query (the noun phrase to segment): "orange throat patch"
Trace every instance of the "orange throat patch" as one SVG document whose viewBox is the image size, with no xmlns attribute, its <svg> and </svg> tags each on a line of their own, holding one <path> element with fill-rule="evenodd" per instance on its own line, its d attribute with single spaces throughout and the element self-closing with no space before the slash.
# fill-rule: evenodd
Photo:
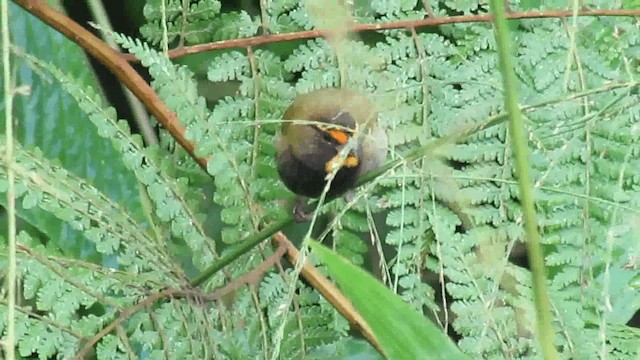
<svg viewBox="0 0 640 360">
<path fill-rule="evenodd" d="M 328 132 L 328 134 L 338 143 L 342 145 L 346 144 L 349 139 L 349 135 L 345 132 L 341 130 L 335 129 L 330 129 L 326 131 Z"/>
</svg>

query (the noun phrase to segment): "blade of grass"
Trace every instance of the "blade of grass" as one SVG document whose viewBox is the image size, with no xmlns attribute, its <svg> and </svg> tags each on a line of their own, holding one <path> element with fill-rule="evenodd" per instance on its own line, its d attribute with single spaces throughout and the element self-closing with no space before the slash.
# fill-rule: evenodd
<svg viewBox="0 0 640 360">
<path fill-rule="evenodd" d="M 326 247 L 315 241 L 309 241 L 314 255 L 318 256 L 327 267 L 328 271 L 360 314 L 370 326 L 382 347 L 385 357 L 389 359 L 445 359 L 449 360 L 468 359 L 444 332 L 371 275 Z"/>
<path fill-rule="evenodd" d="M 554 331 L 551 324 L 551 316 L 547 288 L 543 254 L 540 245 L 539 236 L 533 197 L 533 189 L 530 177 L 529 152 L 516 90 L 518 85 L 512 63 L 510 38 L 503 0 L 491 0 L 492 11 L 495 15 L 495 35 L 497 44 L 500 70 L 503 78 L 505 108 L 509 115 L 509 130 L 514 148 L 516 163 L 516 170 L 519 186 L 519 191 L 524 218 L 525 237 L 527 241 L 527 251 L 532 270 L 532 280 L 536 313 L 536 334 L 541 347 L 544 359 L 553 360 L 557 359 L 557 353 L 554 344 Z"/>
</svg>

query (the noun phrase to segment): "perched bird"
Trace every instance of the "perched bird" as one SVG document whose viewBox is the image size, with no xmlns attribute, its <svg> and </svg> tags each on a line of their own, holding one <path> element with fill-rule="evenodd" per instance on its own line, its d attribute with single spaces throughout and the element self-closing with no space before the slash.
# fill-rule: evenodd
<svg viewBox="0 0 640 360">
<path fill-rule="evenodd" d="M 310 218 L 303 209 L 307 199 L 320 196 L 327 183 L 328 175 L 336 172 L 326 196 L 330 198 L 342 195 L 354 185 L 359 176 L 380 166 L 387 156 L 387 138 L 385 132 L 378 126 L 376 109 L 372 102 L 365 96 L 354 91 L 345 89 L 323 88 L 297 97 L 284 113 L 282 126 L 276 140 L 276 160 L 278 173 L 288 189 L 298 195 L 294 212 L 297 221 L 305 221 Z M 350 150 L 345 155 L 343 150 Z"/>
</svg>

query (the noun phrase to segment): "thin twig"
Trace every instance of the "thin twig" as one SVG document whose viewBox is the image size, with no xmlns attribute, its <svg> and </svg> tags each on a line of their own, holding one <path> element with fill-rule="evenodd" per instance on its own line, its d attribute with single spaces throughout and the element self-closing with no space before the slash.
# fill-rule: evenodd
<svg viewBox="0 0 640 360">
<path fill-rule="evenodd" d="M 310 30 L 279 34 L 270 34 L 240 39 L 233 39 L 177 48 L 168 52 L 169 58 L 176 58 L 208 51 L 235 48 L 245 48 L 249 46 L 253 47 L 272 43 L 315 38 L 325 36 L 324 32 L 320 30 Z M 375 31 L 396 29 L 428 27 L 452 24 L 478 22 L 491 22 L 495 18 L 490 14 L 480 14 L 445 17 L 429 17 L 424 19 L 388 22 L 384 23 L 357 24 L 348 29 L 351 32 Z M 552 10 L 544 11 L 511 12 L 506 17 L 511 20 L 522 19 L 547 18 L 561 18 L 574 15 L 571 10 Z M 577 16 L 616 16 L 633 17 L 640 16 L 640 10 L 608 9 L 578 11 Z M 133 54 L 123 54 L 122 57 L 129 61 L 138 61 Z"/>
<path fill-rule="evenodd" d="M 84 358 L 88 351 L 98 343 L 105 336 L 118 328 L 121 323 L 139 311 L 148 307 L 158 301 L 168 298 L 195 298 L 203 302 L 207 302 L 216 301 L 233 292 L 245 284 L 258 285 L 265 273 L 277 262 L 278 263 L 287 250 L 286 243 L 282 243 L 273 254 L 257 267 L 251 271 L 243 275 L 211 293 L 204 293 L 196 289 L 172 288 L 166 289 L 156 293 L 151 294 L 141 301 L 129 307 L 123 309 L 115 320 L 113 321 L 85 343 L 84 347 L 75 355 L 73 359 L 80 360 Z"/>
<path fill-rule="evenodd" d="M 507 113 L 504 112 L 443 137 L 435 139 L 424 145 L 402 156 L 387 162 L 375 170 L 369 172 L 358 179 L 355 188 L 370 182 L 386 172 L 403 164 L 412 162 L 433 153 L 436 149 L 446 144 L 455 143 L 475 133 L 503 123 L 507 118 Z M 206 269 L 190 283 L 193 288 L 200 285 L 226 266 L 256 246 L 272 236 L 294 221 L 291 215 L 266 226 L 260 232 L 254 233 L 242 239 L 236 246 L 220 256 L 210 267 Z M 553 104 L 565 101 L 571 101 L 588 95 L 610 91 L 621 88 L 635 89 L 640 86 L 639 82 L 631 82 L 627 83 L 611 83 L 602 87 L 547 100 L 532 105 L 522 106 L 522 112 L 528 113 L 540 108 Z M 318 203 L 311 203 L 310 206 L 314 206 Z M 327 199 L 327 203 L 335 199 Z"/>
<path fill-rule="evenodd" d="M 169 289 L 151 295 L 135 305 L 124 309 L 117 318 L 86 342 L 82 349 L 74 356 L 73 360 L 80 360 L 84 359 L 86 354 L 104 337 L 113 331 L 125 320 L 136 313 L 141 309 L 146 308 L 160 299 L 170 296 L 172 292 L 177 291 L 174 289 Z"/>
<path fill-rule="evenodd" d="M 65 15 L 53 9 L 44 0 L 14 0 L 12 1 L 60 32 L 79 45 L 101 62 L 129 88 L 145 105 L 150 112 L 199 165 L 206 170 L 207 160 L 196 156 L 194 152 L 194 144 L 185 139 L 185 128 L 179 122 L 175 114 L 171 112 L 139 74 L 128 64 L 127 59 L 136 61 L 134 56 L 121 54 L 111 48 L 98 38 Z M 255 37 L 222 41 L 175 49 L 168 53 L 169 58 L 173 58 L 206 51 L 239 47 L 243 48 L 271 43 L 320 37 L 324 34 L 318 30 L 312 30 L 282 34 L 268 34 Z M 385 30 L 403 28 L 434 26 L 446 24 L 493 21 L 493 16 L 489 14 L 434 18 L 428 18 L 416 20 L 369 24 L 357 24 L 348 30 L 355 32 Z M 575 15 L 569 10 L 514 12 L 507 14 L 507 19 L 548 18 L 560 18 Z M 597 9 L 579 11 L 576 16 L 640 16 L 640 10 Z"/>
</svg>

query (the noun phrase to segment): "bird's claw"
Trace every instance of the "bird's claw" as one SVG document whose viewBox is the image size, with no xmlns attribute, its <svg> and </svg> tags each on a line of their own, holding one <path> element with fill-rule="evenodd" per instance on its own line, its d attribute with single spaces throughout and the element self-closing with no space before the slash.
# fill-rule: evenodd
<svg viewBox="0 0 640 360">
<path fill-rule="evenodd" d="M 313 217 L 313 212 L 309 212 L 305 211 L 307 204 L 307 198 L 299 196 L 300 197 L 296 197 L 295 206 L 294 204 L 293 214 L 295 221 L 299 223 L 306 222 L 310 221 Z"/>
</svg>

